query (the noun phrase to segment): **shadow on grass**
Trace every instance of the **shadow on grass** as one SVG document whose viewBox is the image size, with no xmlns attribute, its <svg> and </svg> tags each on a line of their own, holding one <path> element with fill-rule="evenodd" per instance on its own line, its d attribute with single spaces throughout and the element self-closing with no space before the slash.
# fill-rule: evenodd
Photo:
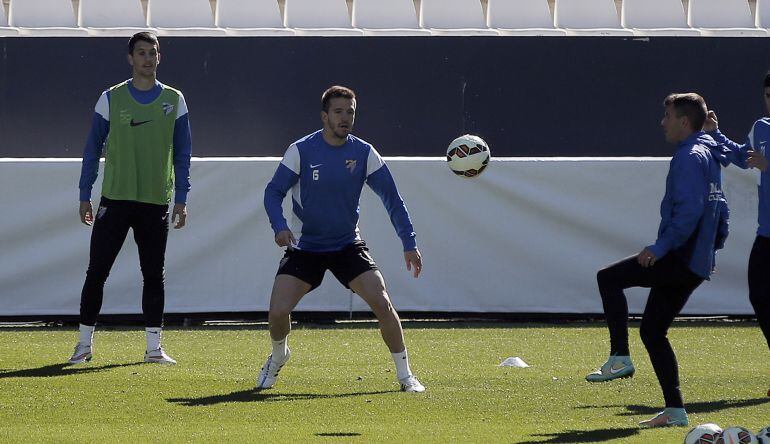
<svg viewBox="0 0 770 444">
<path fill-rule="evenodd" d="M 337 432 L 333 433 L 316 433 L 315 436 L 324 437 L 348 437 L 361 436 L 361 434 L 356 432 Z"/>
<path fill-rule="evenodd" d="M 703 402 L 685 403 L 685 407 L 688 413 L 712 413 L 728 409 L 748 407 L 756 406 L 766 404 L 770 404 L 770 397 L 759 398 L 740 400 L 722 400 Z M 580 406 L 576 408 L 581 409 L 606 408 L 619 407 L 626 408 L 627 412 L 620 413 L 618 416 L 653 415 L 663 410 L 659 405 L 654 407 L 639 405 L 592 405 L 590 406 Z"/>
<path fill-rule="evenodd" d="M 145 364 L 142 362 L 135 363 L 113 364 L 96 367 L 88 366 L 75 366 L 64 363 L 59 363 L 41 367 L 35 368 L 16 370 L 0 370 L 0 379 L 5 378 L 40 377 L 46 377 L 65 376 L 78 374 L 98 372 L 115 368 L 132 366 Z"/>
<path fill-rule="evenodd" d="M 530 435 L 537 437 L 545 437 L 541 440 L 524 441 L 525 444 L 569 443 L 587 443 L 600 442 L 626 438 L 640 433 L 640 429 L 636 427 L 631 428 L 623 428 L 603 429 L 579 431 L 580 430 L 573 430 L 562 432 Z"/>
<path fill-rule="evenodd" d="M 197 398 L 169 398 L 167 401 L 191 407 L 198 406 L 207 406 L 221 403 L 236 402 L 275 402 L 305 400 L 342 398 L 358 396 L 377 395 L 397 392 L 397 390 L 387 391 L 345 393 L 335 394 L 288 393 L 270 393 L 263 390 L 253 389 L 248 389 L 221 395 L 216 395 Z"/>
</svg>

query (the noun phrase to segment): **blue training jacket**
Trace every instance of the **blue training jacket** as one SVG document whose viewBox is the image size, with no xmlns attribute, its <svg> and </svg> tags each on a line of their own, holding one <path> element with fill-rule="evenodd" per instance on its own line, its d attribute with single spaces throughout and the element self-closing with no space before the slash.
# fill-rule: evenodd
<svg viewBox="0 0 770 444">
<path fill-rule="evenodd" d="M 770 140 L 770 118 L 763 118 L 756 121 L 752 126 L 745 143 L 741 145 L 729 139 L 718 130 L 709 133 L 718 143 L 722 144 L 730 162 L 743 169 L 747 169 L 748 150 L 758 151 L 767 157 L 766 147 Z M 770 237 L 770 169 L 764 172 L 757 170 L 758 206 L 758 225 L 757 234 L 766 237 Z"/>
<path fill-rule="evenodd" d="M 416 249 L 415 233 L 407 209 L 383 160 L 372 145 L 350 134 L 345 144 L 339 147 L 327 144 L 319 130 L 293 143 L 287 150 L 272 179 L 265 189 L 264 205 L 275 234 L 290 228 L 283 215 L 282 202 L 288 191 L 292 190 L 292 203 L 293 223 L 291 229 L 298 243 L 297 249 L 314 252 L 337 251 L 360 238 L 358 227 L 360 195 L 365 182 L 380 197 L 401 240 L 405 252 Z"/>
<path fill-rule="evenodd" d="M 680 142 L 671 160 L 666 182 L 665 194 L 660 206 L 661 220 L 656 243 L 647 247 L 659 258 L 671 253 L 682 259 L 692 272 L 708 280 L 715 267 L 715 252 L 723 247 L 728 234 L 729 209 L 722 193 L 722 182 L 721 165 L 729 165 L 729 160 L 719 144 L 704 132 L 695 132 L 685 140 Z"/>
</svg>

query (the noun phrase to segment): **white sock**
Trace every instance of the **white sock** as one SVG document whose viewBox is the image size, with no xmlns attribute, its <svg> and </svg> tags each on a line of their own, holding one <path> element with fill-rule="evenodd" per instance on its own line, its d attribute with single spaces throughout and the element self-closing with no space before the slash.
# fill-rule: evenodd
<svg viewBox="0 0 770 444">
<path fill-rule="evenodd" d="M 276 341 L 271 339 L 272 345 L 272 357 L 274 361 L 281 363 L 285 361 L 288 353 L 288 346 L 287 342 L 288 335 L 281 340 Z"/>
<path fill-rule="evenodd" d="M 93 334 L 96 326 L 91 326 L 80 324 L 79 327 L 79 343 L 85 345 L 91 346 L 92 342 Z"/>
<path fill-rule="evenodd" d="M 406 348 L 404 351 L 399 353 L 391 353 L 393 359 L 396 366 L 397 373 L 397 377 L 399 380 L 403 379 L 412 375 L 409 365 L 408 357 Z"/>
<path fill-rule="evenodd" d="M 146 331 L 147 351 L 151 351 L 156 350 L 160 348 L 161 335 L 162 327 L 148 327 L 144 330 Z"/>
</svg>

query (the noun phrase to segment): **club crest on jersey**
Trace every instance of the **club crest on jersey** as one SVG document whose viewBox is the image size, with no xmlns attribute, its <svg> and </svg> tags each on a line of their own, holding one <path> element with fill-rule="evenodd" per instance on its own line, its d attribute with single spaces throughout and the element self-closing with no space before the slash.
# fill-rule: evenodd
<svg viewBox="0 0 770 444">
<path fill-rule="evenodd" d="M 346 168 L 350 170 L 351 175 L 354 171 L 357 165 L 357 160 L 347 160 L 345 161 L 346 165 Z"/>
<path fill-rule="evenodd" d="M 162 107 L 163 111 L 166 116 L 170 115 L 173 111 L 175 107 L 174 105 L 166 102 L 164 102 L 163 104 L 162 102 Z"/>
</svg>

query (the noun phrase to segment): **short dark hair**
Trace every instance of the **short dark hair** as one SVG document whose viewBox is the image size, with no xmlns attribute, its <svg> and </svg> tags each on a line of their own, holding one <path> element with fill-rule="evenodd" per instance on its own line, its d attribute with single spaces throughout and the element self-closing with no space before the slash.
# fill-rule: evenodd
<svg viewBox="0 0 770 444">
<path fill-rule="evenodd" d="M 158 39 L 156 35 L 150 32 L 143 31 L 135 34 L 129 39 L 128 46 L 128 53 L 132 54 L 135 46 L 138 41 L 143 41 L 154 45 L 159 51 L 159 43 Z"/>
<path fill-rule="evenodd" d="M 764 79 L 764 80 L 763 84 L 765 88 L 770 87 L 770 72 L 769 70 Z"/>
<path fill-rule="evenodd" d="M 707 113 L 707 107 L 704 98 L 696 93 L 671 93 L 664 101 L 664 106 L 672 106 L 678 117 L 687 117 L 693 130 L 698 132 L 702 129 L 706 119 Z"/>
<path fill-rule="evenodd" d="M 329 104 L 332 99 L 337 98 L 344 98 L 354 100 L 356 97 L 355 93 L 352 89 L 342 86 L 338 86 L 336 85 L 329 88 L 322 94 L 321 101 L 322 110 L 328 113 L 329 109 Z"/>
</svg>

